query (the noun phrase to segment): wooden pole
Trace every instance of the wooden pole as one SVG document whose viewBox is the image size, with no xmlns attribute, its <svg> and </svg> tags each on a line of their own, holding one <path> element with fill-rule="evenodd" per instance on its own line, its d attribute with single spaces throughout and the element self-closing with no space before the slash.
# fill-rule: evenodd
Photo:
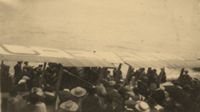
<svg viewBox="0 0 200 112">
<path fill-rule="evenodd" d="M 1 82 L 2 82 L 1 79 L 1 77 L 3 73 L 3 67 L 4 61 L 2 59 L 1 63 L 0 72 L 0 82 Z M 1 90 L 1 85 L 2 87 L 1 83 L 0 84 L 0 92 Z"/>
<path fill-rule="evenodd" d="M 44 62 L 44 64 L 42 72 L 42 86 L 45 86 L 45 81 L 44 77 L 46 69 L 46 64 L 48 63 Z"/>
<path fill-rule="evenodd" d="M 0 92 L 1 92 L 1 85 L 2 86 L 1 84 L 2 80 L 1 82 L 1 78 L 3 71 L 3 65 L 4 61 L 2 59 L 1 63 L 0 72 Z M 1 109 L 2 101 L 2 93 L 1 93 L 0 94 L 0 107 Z"/>
<path fill-rule="evenodd" d="M 60 66 L 58 74 L 58 79 L 56 85 L 56 90 L 55 97 L 57 100 L 57 98 L 59 91 L 62 79 L 63 73 L 63 68 L 64 67 Z M 57 105 L 55 102 L 55 105 L 54 112 L 57 112 L 57 107 L 56 109 Z"/>
</svg>

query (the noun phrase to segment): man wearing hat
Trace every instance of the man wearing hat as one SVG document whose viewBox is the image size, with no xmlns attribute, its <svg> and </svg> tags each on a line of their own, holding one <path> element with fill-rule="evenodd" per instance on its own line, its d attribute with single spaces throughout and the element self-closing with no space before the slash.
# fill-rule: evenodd
<svg viewBox="0 0 200 112">
<path fill-rule="evenodd" d="M 134 112 L 134 108 L 137 102 L 130 97 L 129 99 L 125 101 L 125 106 L 124 109 L 125 107 L 125 112 Z"/>
<path fill-rule="evenodd" d="M 18 61 L 16 65 L 14 67 L 14 76 L 15 84 L 19 82 L 18 81 L 22 78 L 22 61 Z"/>
<path fill-rule="evenodd" d="M 136 105 L 135 106 L 136 112 L 150 112 L 150 108 L 148 104 L 146 102 L 142 101 L 138 101 Z"/>
<path fill-rule="evenodd" d="M 69 101 L 66 101 L 60 104 L 58 112 L 77 112 L 79 108 L 78 104 L 75 102 L 71 100 L 67 100 Z"/>
<path fill-rule="evenodd" d="M 28 97 L 29 103 L 23 108 L 21 112 L 47 112 L 46 104 L 42 102 L 42 98 L 44 97 L 44 94 L 42 89 L 37 87 L 33 87 L 31 90 L 29 98 Z"/>
<path fill-rule="evenodd" d="M 70 94 L 71 92 L 73 101 L 74 101 L 78 104 L 79 108 L 78 111 L 82 112 L 81 111 L 82 104 L 82 100 L 83 100 L 87 93 L 86 89 L 85 89 L 81 87 L 76 87 L 72 89 L 71 88 Z"/>
<path fill-rule="evenodd" d="M 71 89 L 71 94 L 74 96 L 78 98 L 80 98 L 86 95 L 87 91 L 83 88 L 81 87 L 78 87 Z"/>
</svg>

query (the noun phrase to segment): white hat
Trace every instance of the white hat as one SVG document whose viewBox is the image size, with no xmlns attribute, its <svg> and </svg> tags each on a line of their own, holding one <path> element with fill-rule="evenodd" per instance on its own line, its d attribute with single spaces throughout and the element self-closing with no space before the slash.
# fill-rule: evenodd
<svg viewBox="0 0 200 112">
<path fill-rule="evenodd" d="M 150 108 L 148 104 L 146 102 L 142 101 L 138 101 L 136 105 L 135 106 L 136 109 L 140 112 L 150 112 Z"/>
<path fill-rule="evenodd" d="M 64 110 L 72 112 L 76 112 L 77 111 L 79 107 L 77 103 L 76 103 L 71 100 L 67 100 L 69 101 L 66 101 L 60 104 L 60 108 Z"/>
<path fill-rule="evenodd" d="M 37 87 L 33 87 L 31 90 L 31 94 L 35 94 L 39 96 L 44 96 L 44 92 L 43 92 L 42 88 Z"/>
<path fill-rule="evenodd" d="M 80 87 L 75 87 L 77 88 L 74 88 L 71 90 L 71 94 L 74 96 L 78 97 L 82 97 L 82 96 L 86 95 L 87 92 L 84 88 Z"/>
<path fill-rule="evenodd" d="M 21 79 L 18 83 L 19 84 L 23 84 L 27 82 L 25 79 Z"/>
</svg>

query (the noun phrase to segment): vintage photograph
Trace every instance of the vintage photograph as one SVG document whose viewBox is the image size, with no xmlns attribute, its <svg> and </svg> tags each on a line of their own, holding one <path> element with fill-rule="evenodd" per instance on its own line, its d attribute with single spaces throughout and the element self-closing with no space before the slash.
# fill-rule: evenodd
<svg viewBox="0 0 200 112">
<path fill-rule="evenodd" d="M 200 112 L 200 0 L 0 0 L 0 112 Z"/>
</svg>

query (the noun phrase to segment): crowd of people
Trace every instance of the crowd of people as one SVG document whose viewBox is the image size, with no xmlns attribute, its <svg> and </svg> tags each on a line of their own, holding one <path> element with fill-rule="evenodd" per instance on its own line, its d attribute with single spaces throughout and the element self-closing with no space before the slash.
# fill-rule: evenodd
<svg viewBox="0 0 200 112">
<path fill-rule="evenodd" d="M 36 67 L 30 66 L 28 62 L 23 62 L 19 61 L 14 67 L 14 73 L 13 77 L 9 77 L 9 66 L 4 65 L 1 79 L 2 85 L 7 87 L 1 87 L 7 89 L 4 91 L 9 91 L 9 97 L 7 101 L 5 112 L 81 112 L 200 112 L 200 80 L 191 77 L 186 69 L 182 69 L 178 78 L 173 80 L 167 80 L 167 75 L 164 68 L 161 68 L 159 72 L 157 70 L 150 67 L 148 69 L 142 68 L 136 69 L 130 66 L 124 79 L 121 70 L 121 65 L 117 68 L 112 69 L 103 67 L 65 67 L 60 64 L 52 63 L 48 63 L 47 67 L 40 65 Z"/>
</svg>

